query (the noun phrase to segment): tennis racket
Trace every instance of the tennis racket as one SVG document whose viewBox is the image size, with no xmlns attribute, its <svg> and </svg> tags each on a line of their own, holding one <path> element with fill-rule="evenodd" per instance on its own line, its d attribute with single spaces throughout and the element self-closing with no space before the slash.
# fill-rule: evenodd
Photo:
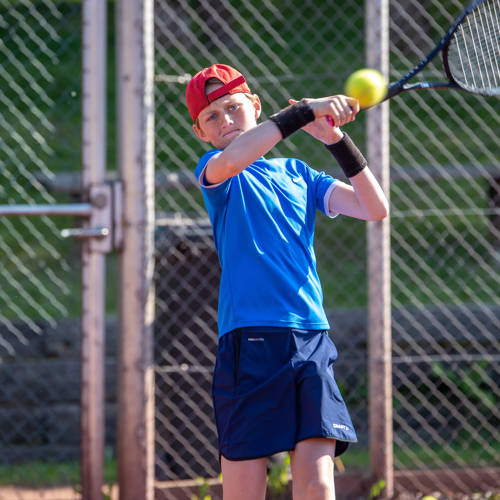
<svg viewBox="0 0 500 500">
<path fill-rule="evenodd" d="M 403 92 L 414 90 L 443 89 L 456 89 L 488 96 L 500 96 L 500 0 L 475 0 L 463 11 L 432 51 L 418 64 L 399 80 L 389 85 L 385 100 L 390 99 Z M 407 83 L 411 79 L 432 61 L 438 53 L 442 54 L 443 67 L 448 81 Z"/>
<path fill-rule="evenodd" d="M 475 0 L 463 11 L 436 46 L 426 57 L 399 80 L 393 83 L 389 84 L 386 96 L 381 102 L 392 98 L 404 92 L 415 90 L 444 89 L 455 89 L 488 96 L 500 96 L 500 0 Z M 411 79 L 431 62 L 436 57 L 438 53 L 442 54 L 443 66 L 447 81 L 432 82 L 428 81 L 421 81 L 414 83 L 407 83 Z M 333 127 L 333 119 L 327 115 L 327 122 Z"/>
</svg>

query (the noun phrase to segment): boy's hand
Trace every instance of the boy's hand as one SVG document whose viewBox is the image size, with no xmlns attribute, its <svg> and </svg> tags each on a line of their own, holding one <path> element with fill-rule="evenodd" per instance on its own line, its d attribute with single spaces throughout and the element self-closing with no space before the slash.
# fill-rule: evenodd
<svg viewBox="0 0 500 500">
<path fill-rule="evenodd" d="M 302 128 L 302 129 L 325 144 L 331 144 L 340 140 L 343 135 L 339 127 L 354 120 L 356 115 L 359 111 L 359 104 L 356 99 L 341 95 L 334 96 L 317 99 L 307 99 L 308 104 L 312 107 L 316 119 Z M 289 99 L 290 105 L 299 102 L 293 99 Z M 334 127 L 329 123 L 328 116 L 334 122 Z"/>
</svg>

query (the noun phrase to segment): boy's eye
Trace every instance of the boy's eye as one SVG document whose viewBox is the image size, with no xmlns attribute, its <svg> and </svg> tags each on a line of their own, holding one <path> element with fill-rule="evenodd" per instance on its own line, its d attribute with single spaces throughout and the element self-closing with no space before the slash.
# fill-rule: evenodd
<svg viewBox="0 0 500 500">
<path fill-rule="evenodd" d="M 229 106 L 229 110 L 231 111 L 235 111 L 238 107 L 237 104 L 233 104 Z"/>
<path fill-rule="evenodd" d="M 208 121 L 212 120 L 216 118 L 216 114 L 215 113 L 211 113 L 213 114 L 208 115 L 206 119 L 206 121 Z"/>
</svg>

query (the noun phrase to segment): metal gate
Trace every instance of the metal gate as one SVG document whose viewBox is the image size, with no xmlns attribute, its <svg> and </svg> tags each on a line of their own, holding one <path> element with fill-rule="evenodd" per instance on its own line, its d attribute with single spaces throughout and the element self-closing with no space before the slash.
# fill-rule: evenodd
<svg viewBox="0 0 500 500">
<path fill-rule="evenodd" d="M 64 372 L 64 363 L 59 366 L 59 377 L 69 386 L 81 387 L 80 406 L 81 440 L 73 439 L 76 449 L 81 448 L 81 483 L 84 496 L 97 498 L 101 495 L 104 448 L 104 322 L 105 254 L 113 249 L 113 211 L 117 190 L 104 182 L 105 164 L 105 34 L 106 4 L 98 1 L 87 1 L 81 6 L 55 5 L 50 2 L 34 4 L 26 2 L 2 6 L 2 55 L 8 62 L 3 64 L 2 101 L 7 113 L 2 113 L 2 175 L 6 181 L 2 186 L 3 198 L 0 208 L 3 253 L 2 258 L 8 284 L 5 288 L 2 326 L 6 334 L 2 339 L 2 357 L 5 361 L 4 370 L 15 369 L 17 356 L 23 357 L 22 348 L 34 343 L 38 334 L 48 346 L 59 317 L 68 313 L 61 292 L 67 294 L 79 285 L 70 281 L 79 279 L 68 270 L 73 266 L 81 269 L 81 373 Z M 22 389 L 32 396 L 30 404 L 21 396 L 10 402 L 12 417 L 19 413 L 18 421 L 26 423 L 22 413 L 38 407 L 32 423 L 35 431 L 33 441 L 24 436 L 24 454 L 21 449 L 17 461 L 31 457 L 29 451 L 39 443 L 39 459 L 44 461 L 78 459 L 78 454 L 57 447 L 57 429 L 64 426 L 65 412 L 63 404 L 50 395 L 57 379 L 57 374 L 49 379 L 45 390 L 40 391 L 41 385 L 36 379 Z M 80 203 L 60 204 L 42 184 L 57 173 L 51 169 L 55 154 L 69 153 L 57 142 L 64 141 L 64 125 L 57 117 L 57 113 L 77 112 L 73 106 L 67 108 L 68 100 L 82 104 L 82 172 L 81 179 L 83 198 Z M 74 35 L 64 28 L 63 19 L 69 24 L 83 20 L 83 80 L 67 78 L 63 94 L 56 94 L 61 85 L 58 63 L 71 66 L 67 46 L 74 43 Z M 81 237 L 81 263 L 71 263 L 60 242 L 62 237 Z M 51 216 L 73 216 L 82 227 L 59 229 Z M 3 433 L 6 439 L 4 461 L 19 447 Z M 26 309 L 21 300 L 27 302 L 43 318 L 44 329 Z M 36 431 L 43 427 L 42 421 L 47 423 L 45 438 L 52 448 L 38 441 Z M 16 287 L 21 298 L 9 293 L 8 287 Z M 66 419 L 74 421 L 75 412 L 66 414 Z M 24 385 L 20 375 L 19 380 L 11 379 L 11 383 Z M 59 266 L 49 263 L 50 259 L 57 259 Z M 8 384 L 2 384 L 3 399 Z M 41 267 L 34 264 L 33 259 L 40 259 Z M 8 318 L 21 312 L 14 321 Z M 28 369 L 37 370 L 25 362 Z M 30 270 L 28 262 L 36 266 Z M 65 139 L 73 138 L 69 132 Z M 35 221 L 31 217 L 42 217 Z"/>
<path fill-rule="evenodd" d="M 31 497 L 99 499 L 104 493 L 104 457 L 117 459 L 108 465 L 117 469 L 122 499 L 152 498 L 151 461 L 146 442 L 152 435 L 152 414 L 151 327 L 153 320 L 152 265 L 153 209 L 152 2 L 147 0 L 112 2 L 92 0 L 54 2 L 22 0 L 0 3 L 1 56 L 0 97 L 3 108 L 0 120 L 0 177 L 0 256 L 5 283 L 0 294 L 0 445 L 0 496 Z M 110 265 L 115 309 L 119 308 L 120 321 L 105 319 L 106 256 L 113 252 Z M 116 124 L 118 174 L 105 171 L 108 160 L 116 157 L 107 150 L 106 138 L 113 137 Z M 116 87 L 119 116 L 115 121 L 106 95 Z M 116 84 L 110 78 L 116 60 Z M 116 12 L 116 30 L 114 14 L 108 24 L 108 11 Z M 114 471 L 108 481 L 116 482 Z M 109 401 L 112 392 L 119 397 Z"/>
</svg>

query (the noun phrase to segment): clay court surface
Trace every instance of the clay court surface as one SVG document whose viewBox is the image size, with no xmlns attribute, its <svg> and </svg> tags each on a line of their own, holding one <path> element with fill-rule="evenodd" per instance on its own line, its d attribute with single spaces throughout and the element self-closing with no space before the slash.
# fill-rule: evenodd
<svg viewBox="0 0 500 500">
<path fill-rule="evenodd" d="M 59 487 L 40 489 L 29 489 L 31 488 L 9 486 L 0 488 L 0 500 L 81 500 L 82 496 L 71 487 Z M 114 488 L 111 495 L 111 500 L 118 500 L 117 488 Z"/>
</svg>

